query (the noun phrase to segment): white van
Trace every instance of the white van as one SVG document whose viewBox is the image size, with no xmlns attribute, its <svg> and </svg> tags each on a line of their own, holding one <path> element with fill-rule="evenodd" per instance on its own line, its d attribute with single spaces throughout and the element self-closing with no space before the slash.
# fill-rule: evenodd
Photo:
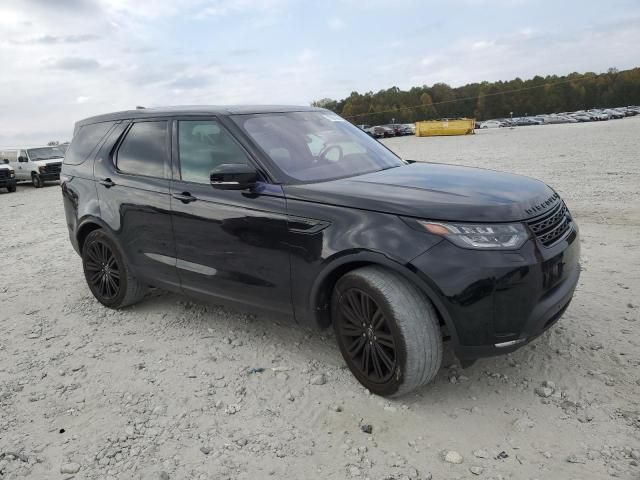
<svg viewBox="0 0 640 480">
<path fill-rule="evenodd" d="M 0 162 L 5 159 L 9 160 L 9 165 L 15 170 L 16 181 L 31 181 L 36 188 L 42 187 L 46 181 L 55 181 L 59 180 L 62 163 L 65 153 L 65 146 L 47 146 L 45 147 L 40 147 L 13 149 L 6 149 L 0 150 Z"/>
</svg>

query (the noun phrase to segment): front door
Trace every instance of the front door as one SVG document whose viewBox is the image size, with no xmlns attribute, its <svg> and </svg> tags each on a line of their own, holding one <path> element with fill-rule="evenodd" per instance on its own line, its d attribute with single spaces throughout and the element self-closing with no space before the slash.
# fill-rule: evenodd
<svg viewBox="0 0 640 480">
<path fill-rule="evenodd" d="M 210 182 L 210 172 L 213 167 L 223 164 L 238 163 L 255 164 L 245 150 L 217 119 L 212 118 L 174 120 L 174 177 L 171 184 L 171 199 L 173 226 L 175 235 L 178 273 L 185 293 L 234 301 L 264 309 L 291 314 L 289 253 L 286 242 L 287 228 L 285 199 L 280 186 L 260 182 L 253 191 L 221 190 L 213 188 Z"/>
<path fill-rule="evenodd" d="M 17 160 L 17 167 L 15 168 L 16 178 L 19 180 L 31 180 L 31 168 L 29 160 L 27 154 L 26 150 L 19 150 Z"/>
</svg>

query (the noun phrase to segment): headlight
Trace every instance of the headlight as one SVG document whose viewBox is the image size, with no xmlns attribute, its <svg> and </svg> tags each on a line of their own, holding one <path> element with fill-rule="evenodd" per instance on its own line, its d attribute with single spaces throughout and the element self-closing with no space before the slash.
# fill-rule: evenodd
<svg viewBox="0 0 640 480">
<path fill-rule="evenodd" d="M 15 177 L 15 172 L 14 170 L 10 170 L 10 177 Z"/>
<path fill-rule="evenodd" d="M 414 220 L 415 224 L 423 228 L 433 234 L 442 236 L 446 238 L 456 245 L 463 248 L 490 250 L 514 250 L 520 248 L 529 237 L 529 233 L 523 224 L 519 223 L 503 224 L 475 224 L 434 222 L 422 220 Z"/>
<path fill-rule="evenodd" d="M 41 166 L 40 165 L 39 170 L 41 173 L 46 171 L 47 167 L 45 166 Z"/>
</svg>

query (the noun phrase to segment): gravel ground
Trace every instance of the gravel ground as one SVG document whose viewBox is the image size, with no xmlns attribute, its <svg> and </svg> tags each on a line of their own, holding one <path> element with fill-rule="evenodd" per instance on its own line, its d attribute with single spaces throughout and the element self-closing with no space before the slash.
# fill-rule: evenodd
<svg viewBox="0 0 640 480">
<path fill-rule="evenodd" d="M 556 328 L 508 357 L 481 360 L 468 369 L 461 370 L 449 351 L 435 383 L 395 402 L 368 395 L 346 370 L 330 332 L 309 332 L 278 319 L 251 316 L 158 291 L 141 304 L 122 311 L 109 311 L 94 300 L 84 282 L 80 260 L 68 242 L 59 186 L 37 190 L 25 185 L 15 194 L 0 194 L 2 258 L 0 268 L 0 479 L 27 478 L 148 479 L 288 478 L 455 479 L 587 479 L 640 477 L 640 300 L 638 296 L 640 284 L 640 117 L 610 122 L 481 131 L 475 136 L 453 138 L 404 138 L 387 140 L 386 144 L 406 158 L 494 168 L 539 177 L 558 189 L 581 226 L 584 271 L 573 303 Z"/>
</svg>

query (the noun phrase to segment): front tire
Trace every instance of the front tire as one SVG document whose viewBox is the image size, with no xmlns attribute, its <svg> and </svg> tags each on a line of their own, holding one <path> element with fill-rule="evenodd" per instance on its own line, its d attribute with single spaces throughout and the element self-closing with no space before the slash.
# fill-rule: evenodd
<svg viewBox="0 0 640 480">
<path fill-rule="evenodd" d="M 338 280 L 332 296 L 332 317 L 334 329 L 340 350 L 351 371 L 360 383 L 372 392 L 382 396 L 400 396 L 432 381 L 438 372 L 442 359 L 442 338 L 436 311 L 426 296 L 412 283 L 401 275 L 377 266 L 368 266 L 349 272 Z"/>
<path fill-rule="evenodd" d="M 86 281 L 91 291 L 98 301 L 107 307 L 117 309 L 133 304 L 141 300 L 146 292 L 146 287 L 138 282 L 131 272 L 117 244 L 99 228 L 91 232 L 87 237 L 83 245 L 82 252 L 83 267 Z"/>
<path fill-rule="evenodd" d="M 35 188 L 41 188 L 44 186 L 44 182 L 41 177 L 37 174 L 33 174 L 32 177 L 32 183 Z"/>
<path fill-rule="evenodd" d="M 13 193 L 16 192 L 17 188 L 15 185 L 14 185 L 7 187 L 7 189 L 9 193 Z"/>
</svg>

